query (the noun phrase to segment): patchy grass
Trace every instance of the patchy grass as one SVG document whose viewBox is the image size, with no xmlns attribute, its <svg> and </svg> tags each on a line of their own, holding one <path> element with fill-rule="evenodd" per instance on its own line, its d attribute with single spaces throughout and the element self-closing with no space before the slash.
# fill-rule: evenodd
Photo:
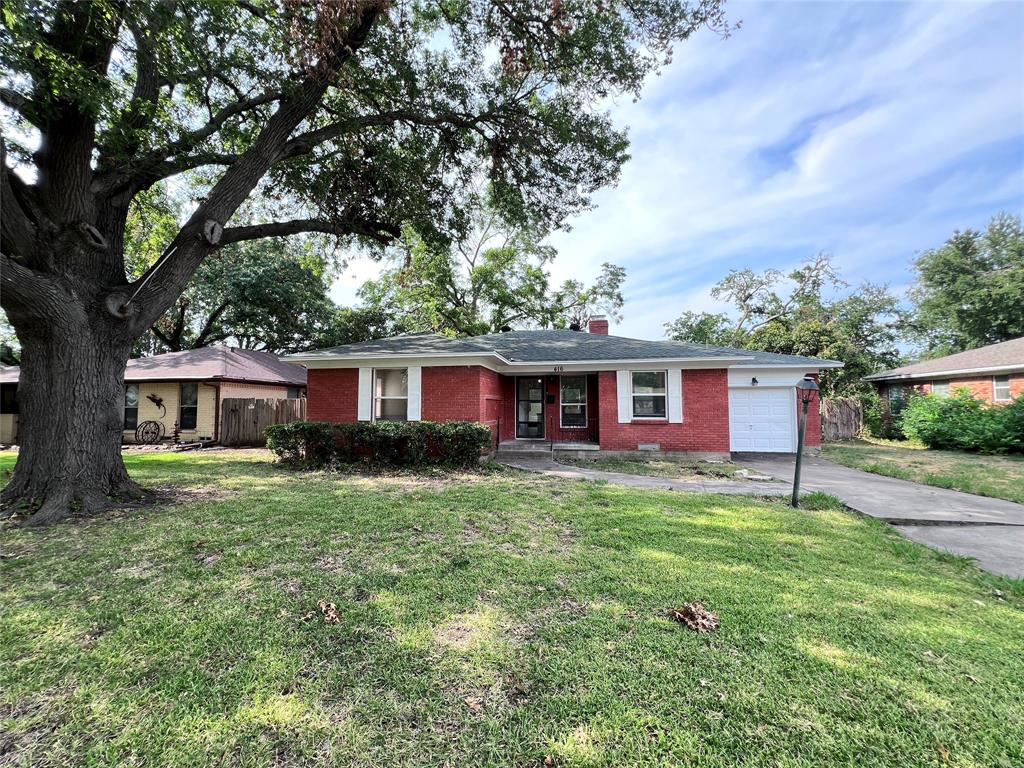
<svg viewBox="0 0 1024 768">
<path fill-rule="evenodd" d="M 44 529 L 0 529 L 0 765 L 295 766 L 302 764 L 349 766 L 679 766 L 1017 766 L 1024 763 L 1024 619 L 1022 582 L 996 578 L 901 538 L 881 524 L 832 509 L 815 511 L 744 498 L 664 492 L 556 480 L 504 470 L 426 479 L 292 474 L 253 454 L 135 454 L 126 461 L 143 483 L 212 489 L 216 496 Z M 699 635 L 667 617 L 668 610 L 696 600 L 718 615 L 720 629 Z M 340 620 L 328 624 L 320 600 L 335 604 Z"/>
<path fill-rule="evenodd" d="M 665 477 L 677 479 L 730 479 L 737 472 L 744 468 L 739 465 L 729 462 L 693 461 L 660 459 L 644 460 L 605 458 L 592 459 L 563 457 L 559 457 L 555 460 L 564 464 L 602 471 L 648 476 Z"/>
<path fill-rule="evenodd" d="M 823 446 L 822 456 L 847 466 L 878 474 L 935 486 L 1024 503 L 1024 456 L 993 456 L 950 451 L 931 450 L 912 442 L 883 441 L 871 439 L 840 443 L 828 443 Z"/>
</svg>

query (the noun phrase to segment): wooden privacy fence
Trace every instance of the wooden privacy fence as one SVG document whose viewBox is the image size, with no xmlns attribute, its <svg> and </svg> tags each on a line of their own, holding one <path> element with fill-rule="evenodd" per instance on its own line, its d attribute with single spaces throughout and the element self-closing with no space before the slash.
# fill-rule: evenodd
<svg viewBox="0 0 1024 768">
<path fill-rule="evenodd" d="M 852 398 L 824 398 L 821 402 L 821 417 L 822 441 L 830 442 L 854 439 L 860 436 L 863 428 L 863 415 L 861 403 L 857 400 Z"/>
<path fill-rule="evenodd" d="M 266 427 L 275 424 L 283 424 L 306 419 L 306 399 L 252 398 L 225 398 L 222 402 L 222 412 L 220 438 L 220 444 L 227 446 L 264 446 L 266 442 L 264 431 Z"/>
</svg>

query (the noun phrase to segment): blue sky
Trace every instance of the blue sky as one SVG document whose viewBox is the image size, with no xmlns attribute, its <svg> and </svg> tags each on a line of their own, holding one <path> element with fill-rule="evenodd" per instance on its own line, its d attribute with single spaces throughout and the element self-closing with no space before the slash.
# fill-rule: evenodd
<svg viewBox="0 0 1024 768">
<path fill-rule="evenodd" d="M 605 260 L 626 266 L 628 275 L 624 319 L 611 332 L 646 338 L 662 337 L 664 324 L 684 310 L 719 310 L 708 291 L 730 268 L 789 269 L 819 251 L 831 252 L 848 282 L 885 282 L 901 293 L 912 279 L 909 265 L 917 252 L 941 244 L 956 228 L 981 227 L 996 210 L 1024 211 L 1024 3 L 736 3 L 727 5 L 730 18 L 743 24 L 728 40 L 704 31 L 677 47 L 674 63 L 650 83 L 640 103 L 625 99 L 609 106 L 617 124 L 629 127 L 633 154 L 617 186 L 598 193 L 595 208 L 572 221 L 572 231 L 553 236 L 560 255 L 552 270 L 556 278 L 592 276 Z M 377 271 L 373 265 L 359 262 L 335 287 L 335 298 L 351 303 L 356 285 Z"/>
</svg>

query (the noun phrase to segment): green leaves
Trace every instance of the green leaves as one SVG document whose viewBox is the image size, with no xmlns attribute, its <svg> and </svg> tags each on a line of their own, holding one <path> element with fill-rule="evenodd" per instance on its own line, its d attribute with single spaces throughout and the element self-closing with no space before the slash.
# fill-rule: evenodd
<svg viewBox="0 0 1024 768">
<path fill-rule="evenodd" d="M 930 356 L 938 356 L 1024 336 L 1024 230 L 1018 217 L 1005 212 L 993 216 L 985 233 L 973 230 L 957 231 L 942 247 L 923 252 L 914 263 L 918 278 L 910 294 L 916 305 L 912 318 L 912 334 L 925 345 Z"/>
<path fill-rule="evenodd" d="M 450 246 L 432 245 L 407 229 L 408 250 L 402 263 L 363 285 L 359 293 L 368 309 L 391 314 L 398 325 L 414 331 L 426 331 L 454 335 L 477 335 L 498 331 L 506 327 L 567 327 L 584 325 L 591 314 L 604 313 L 616 317 L 623 304 L 621 289 L 626 271 L 607 262 L 591 287 L 572 279 L 557 287 L 551 286 L 547 265 L 555 258 L 555 250 L 544 243 L 544 232 L 534 227 L 512 228 L 490 209 L 476 210 L 472 234 Z"/>
</svg>

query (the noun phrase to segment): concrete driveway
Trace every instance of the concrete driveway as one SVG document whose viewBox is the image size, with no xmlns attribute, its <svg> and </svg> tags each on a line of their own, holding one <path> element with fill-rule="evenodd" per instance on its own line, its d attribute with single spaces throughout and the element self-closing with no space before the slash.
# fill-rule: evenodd
<svg viewBox="0 0 1024 768">
<path fill-rule="evenodd" d="M 916 541 L 976 559 L 978 566 L 992 572 L 1024 579 L 1024 506 L 1017 503 L 923 485 L 848 468 L 818 457 L 805 457 L 802 472 L 801 489 L 824 491 L 839 498 L 851 508 L 894 525 L 904 535 Z M 792 480 L 794 464 L 793 456 L 740 456 L 733 457 L 739 463 L 780 479 Z"/>
</svg>

